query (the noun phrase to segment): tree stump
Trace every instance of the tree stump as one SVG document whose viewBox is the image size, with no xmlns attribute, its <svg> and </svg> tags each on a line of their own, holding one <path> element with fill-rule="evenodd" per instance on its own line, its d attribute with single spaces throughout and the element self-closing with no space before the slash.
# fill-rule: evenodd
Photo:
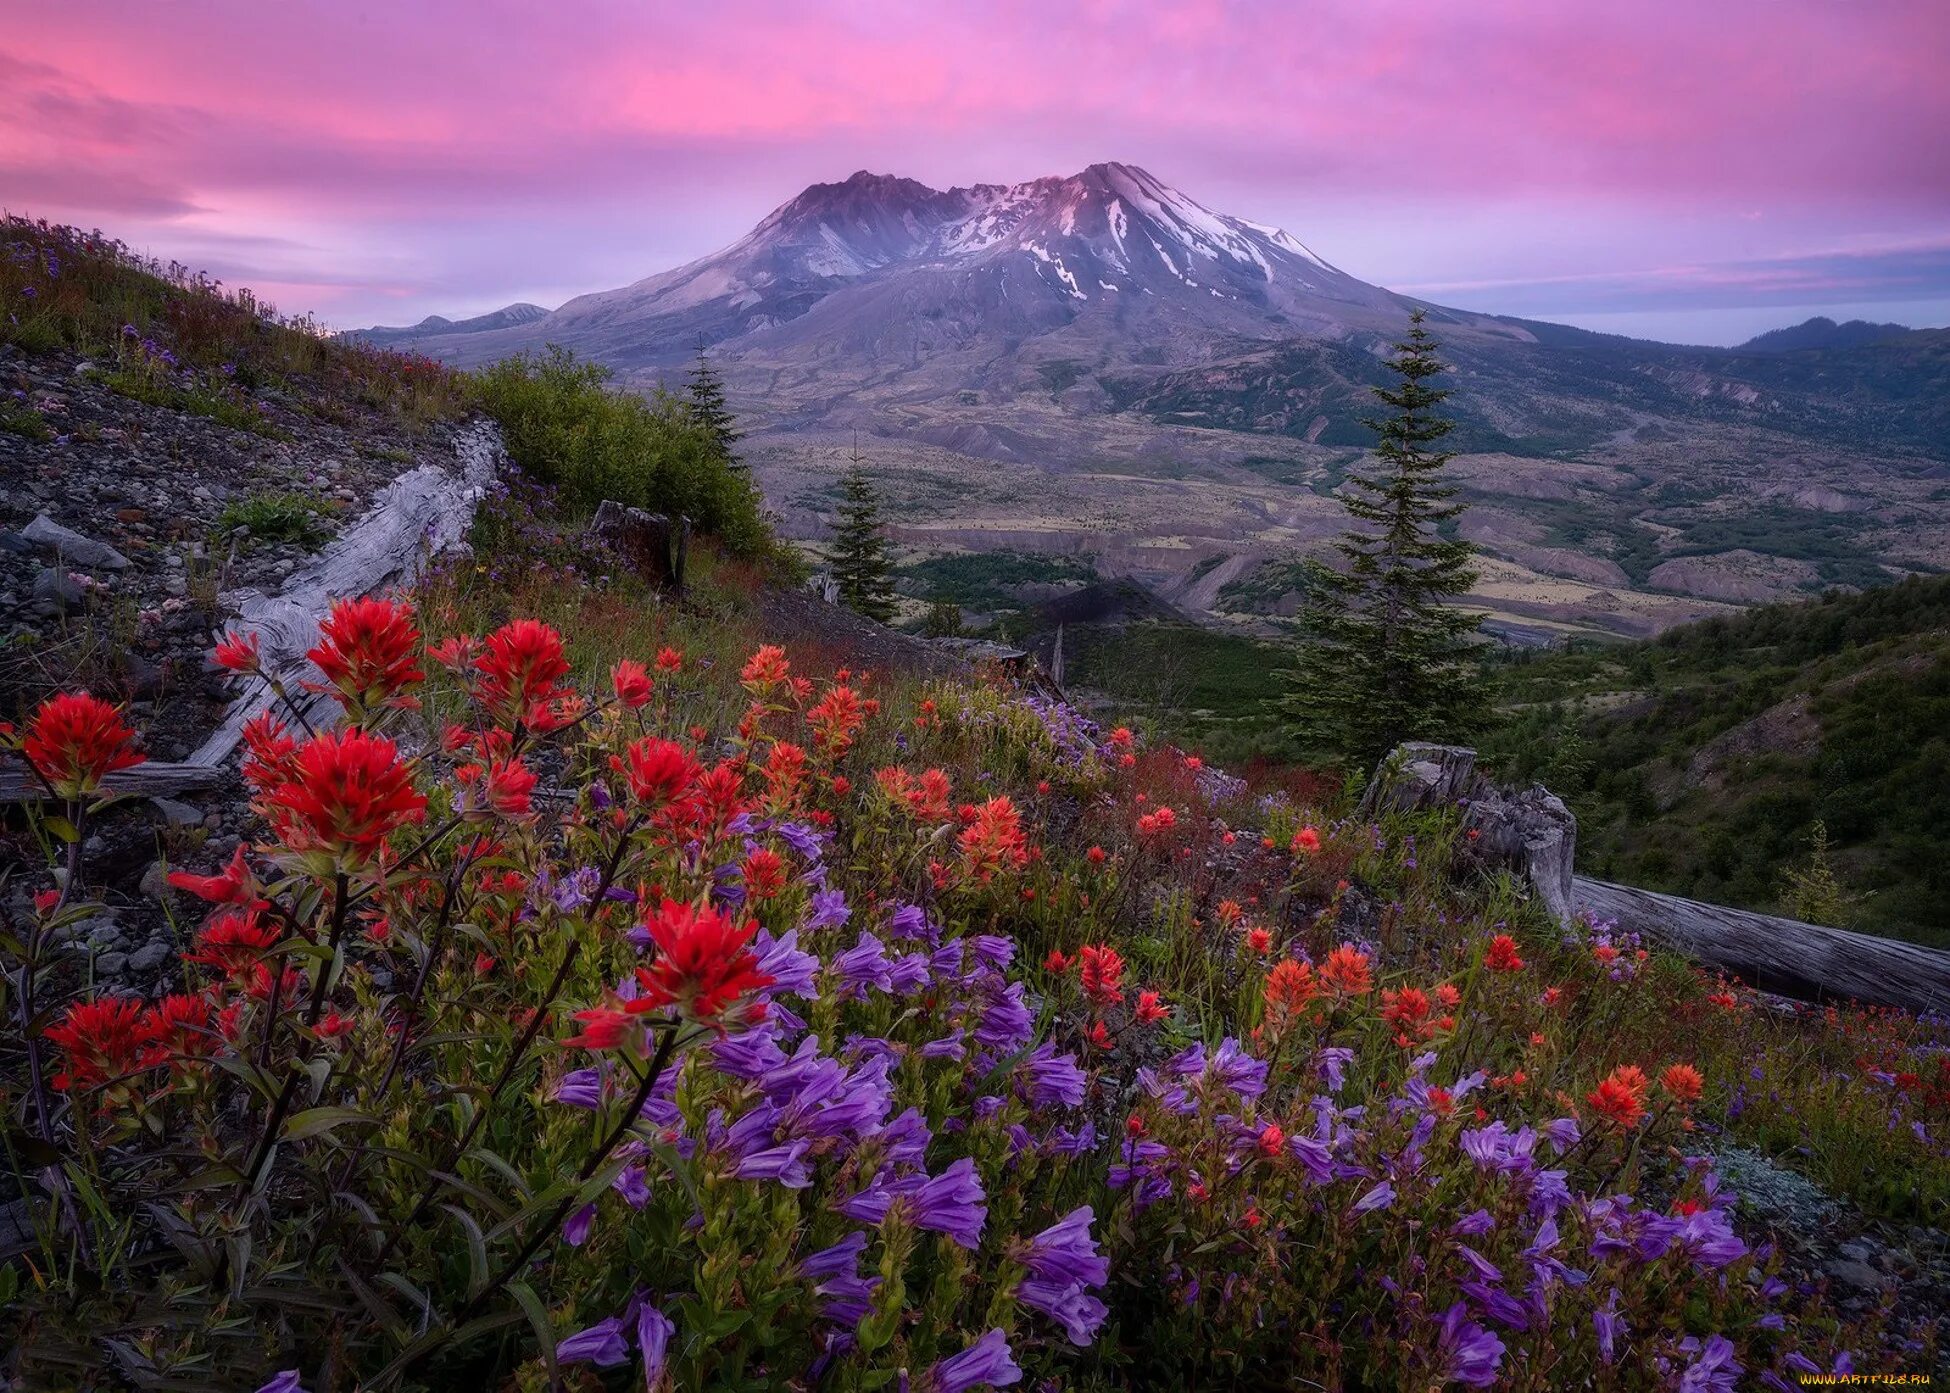
<svg viewBox="0 0 1950 1393">
<path fill-rule="evenodd" d="M 1577 828 L 1575 817 L 1564 803 L 1539 785 L 1518 792 L 1501 791 L 1475 769 L 1475 751 L 1465 747 L 1412 742 L 1397 747 L 1379 766 L 1360 803 L 1360 816 L 1371 818 L 1381 814 L 1462 805 L 1467 859 L 1485 869 L 1507 868 L 1521 874 L 1555 919 L 1567 926 L 1575 914 L 1572 885 Z"/>
<path fill-rule="evenodd" d="M 592 537 L 655 587 L 682 593 L 692 524 L 688 517 L 680 515 L 674 522 L 667 516 L 605 499 L 588 525 Z"/>
</svg>

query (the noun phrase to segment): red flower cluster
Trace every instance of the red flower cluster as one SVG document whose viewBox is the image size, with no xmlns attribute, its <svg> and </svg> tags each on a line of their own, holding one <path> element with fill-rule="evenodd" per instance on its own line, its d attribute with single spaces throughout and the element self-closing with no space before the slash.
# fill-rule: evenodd
<svg viewBox="0 0 1950 1393">
<path fill-rule="evenodd" d="M 1330 952 L 1319 969 L 1319 978 L 1325 987 L 1339 996 L 1350 997 L 1366 995 L 1372 988 L 1372 981 L 1369 956 L 1350 945 L 1344 944 Z"/>
<path fill-rule="evenodd" d="M 198 933 L 194 952 L 184 954 L 184 962 L 209 968 L 221 974 L 231 983 L 248 987 L 260 983 L 268 986 L 268 970 L 263 963 L 263 956 L 278 943 L 279 935 L 273 926 L 263 923 L 255 912 L 247 910 L 228 910 L 214 915 Z"/>
<path fill-rule="evenodd" d="M 1516 941 L 1509 934 L 1498 934 L 1492 938 L 1485 955 L 1485 963 L 1493 971 L 1514 973 L 1523 970 L 1525 964 Z"/>
<path fill-rule="evenodd" d="M 319 735 L 292 756 L 289 778 L 264 796 L 260 807 L 285 849 L 301 854 L 322 853 L 347 868 L 364 864 L 396 830 L 424 819 L 426 802 L 391 741 L 354 728 Z"/>
<path fill-rule="evenodd" d="M 906 807 L 909 813 L 920 821 L 931 822 L 945 821 L 952 815 L 950 806 L 951 786 L 948 775 L 940 768 L 930 768 L 917 777 L 896 765 L 876 771 L 875 780 L 891 800 Z"/>
<path fill-rule="evenodd" d="M 1288 958 L 1275 965 L 1268 975 L 1263 991 L 1264 1025 L 1277 1033 L 1299 1017 L 1318 994 L 1320 987 L 1308 962 Z"/>
<path fill-rule="evenodd" d="M 965 872 L 985 883 L 999 873 L 1021 869 L 1029 860 L 1028 846 L 1021 828 L 1020 815 L 1005 794 L 989 800 L 976 810 L 973 818 L 960 834 L 959 843 Z"/>
<path fill-rule="evenodd" d="M 1170 806 L 1163 806 L 1152 812 L 1140 815 L 1136 822 L 1136 830 L 1141 837 L 1162 837 L 1170 834 L 1176 828 L 1177 818 L 1175 811 Z"/>
<path fill-rule="evenodd" d="M 1079 952 L 1080 978 L 1083 989 L 1091 999 L 1101 1005 L 1114 1004 L 1122 1000 L 1122 980 L 1125 964 L 1119 953 L 1110 946 L 1086 945 Z"/>
<path fill-rule="evenodd" d="M 239 845 L 227 867 L 217 875 L 205 876 L 183 871 L 170 872 L 167 878 L 168 884 L 210 902 L 221 904 L 247 904 L 261 908 L 264 902 L 256 897 L 255 883 L 247 865 L 243 846 Z"/>
<path fill-rule="evenodd" d="M 677 799 L 699 775 L 699 764 L 683 747 L 675 742 L 655 737 L 645 737 L 630 744 L 622 756 L 610 756 L 611 768 L 624 776 L 632 798 L 652 808 L 661 807 Z"/>
<path fill-rule="evenodd" d="M 1667 1068 L 1660 1077 L 1660 1085 L 1673 1099 L 1683 1105 L 1698 1101 L 1703 1095 L 1705 1080 L 1700 1071 L 1694 1066 L 1683 1063 L 1675 1063 Z"/>
<path fill-rule="evenodd" d="M 425 678 L 418 661 L 421 638 L 408 605 L 381 598 L 352 598 L 336 600 L 320 626 L 320 640 L 306 655 L 326 677 L 340 704 L 356 717 L 384 707 L 411 709 L 419 704 L 408 692 Z"/>
<path fill-rule="evenodd" d="M 845 684 L 834 684 L 807 714 L 806 719 L 814 732 L 816 745 L 836 755 L 845 751 L 851 744 L 866 716 L 864 704 L 855 689 Z"/>
<path fill-rule="evenodd" d="M 46 1029 L 46 1037 L 64 1051 L 67 1066 L 51 1078 L 55 1088 L 65 1091 L 102 1084 L 141 1068 L 146 1044 L 141 1003 L 130 997 L 106 997 L 73 1003 L 60 1023 Z"/>
<path fill-rule="evenodd" d="M 1587 1102 L 1599 1116 L 1622 1127 L 1630 1128 L 1644 1116 L 1646 1096 L 1649 1084 L 1643 1070 L 1634 1065 L 1621 1065 L 1614 1069 L 1587 1097 Z"/>
<path fill-rule="evenodd" d="M 648 1000 L 654 1006 L 675 1004 L 690 1017 L 715 1024 L 739 997 L 772 985 L 774 978 L 758 970 L 756 956 L 749 947 L 757 929 L 753 922 L 736 923 L 725 913 L 665 899 L 644 923 L 660 954 L 650 966 L 637 969 L 636 977 L 643 994 L 637 1000 Z"/>
<path fill-rule="evenodd" d="M 749 689 L 762 695 L 788 679 L 790 667 L 783 648 L 775 645 L 765 645 L 757 649 L 740 671 L 741 682 Z"/>
<path fill-rule="evenodd" d="M 624 659 L 616 664 L 612 670 L 611 679 L 619 703 L 628 709 L 637 709 L 647 704 L 653 696 L 653 684 L 643 664 L 634 660 Z"/>
<path fill-rule="evenodd" d="M 554 705 L 563 694 L 556 683 L 570 672 L 561 637 L 552 627 L 532 619 L 516 619 L 487 637 L 476 665 L 478 676 L 477 696 L 496 723 L 508 728 L 521 723 L 536 731 L 552 730 L 562 723 Z"/>
<path fill-rule="evenodd" d="M 61 693 L 40 704 L 19 747 L 27 762 L 65 799 L 81 799 L 98 790 L 107 774 L 141 763 L 146 757 L 133 748 L 134 736 L 114 706 L 86 693 Z"/>
<path fill-rule="evenodd" d="M 1432 1017 L 1433 1006 L 1428 995 L 1419 988 L 1408 987 L 1398 990 L 1384 990 L 1382 997 L 1384 1005 L 1382 1015 L 1385 1022 L 1395 1033 L 1395 1042 L 1405 1047 L 1427 1040 L 1434 1034 L 1436 1027 Z"/>
</svg>

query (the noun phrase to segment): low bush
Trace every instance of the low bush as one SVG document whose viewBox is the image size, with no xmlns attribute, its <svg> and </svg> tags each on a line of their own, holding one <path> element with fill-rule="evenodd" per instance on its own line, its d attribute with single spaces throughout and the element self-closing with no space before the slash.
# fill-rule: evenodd
<svg viewBox="0 0 1950 1393">
<path fill-rule="evenodd" d="M 661 392 L 649 397 L 609 390 L 610 370 L 597 364 L 576 361 L 567 350 L 556 347 L 541 355 L 521 354 L 481 370 L 473 379 L 478 402 L 500 424 L 510 456 L 535 478 L 557 489 L 568 504 L 590 511 L 607 499 L 671 516 L 685 515 L 737 555 L 760 555 L 773 546 L 758 491 L 745 471 L 733 464 L 678 400 Z"/>
</svg>

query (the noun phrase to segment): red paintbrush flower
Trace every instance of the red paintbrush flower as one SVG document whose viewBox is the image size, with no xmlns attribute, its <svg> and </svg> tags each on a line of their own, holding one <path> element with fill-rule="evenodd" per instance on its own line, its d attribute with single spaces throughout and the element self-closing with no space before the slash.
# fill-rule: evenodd
<svg viewBox="0 0 1950 1393">
<path fill-rule="evenodd" d="M 226 632 L 214 649 L 213 657 L 218 666 L 240 674 L 250 674 L 260 670 L 260 636 L 254 632 Z"/>
<path fill-rule="evenodd" d="M 356 717 L 384 707 L 411 709 L 419 704 L 408 692 L 425 678 L 417 662 L 421 639 L 409 605 L 382 598 L 340 598 L 320 625 L 320 640 L 306 655 L 326 677 L 339 703 Z"/>
<path fill-rule="evenodd" d="M 86 693 L 62 693 L 43 701 L 30 722 L 19 749 L 28 762 L 65 799 L 80 799 L 98 790 L 106 774 L 144 762 L 145 756 L 133 748 L 134 734 L 123 722 L 116 707 Z"/>
<path fill-rule="evenodd" d="M 517 619 L 488 636 L 477 667 L 480 675 L 478 695 L 496 723 L 511 727 L 519 722 L 538 728 L 552 728 L 553 722 L 548 705 L 560 695 L 556 683 L 570 672 L 560 635 L 551 627 L 533 619 Z"/>
<path fill-rule="evenodd" d="M 260 920 L 252 910 L 229 910 L 217 914 L 199 931 L 194 951 L 184 955 L 184 963 L 210 967 L 234 982 L 247 982 L 254 974 L 262 958 L 279 940 L 278 930 Z"/>
<path fill-rule="evenodd" d="M 1643 1115 L 1648 1082 L 1642 1070 L 1633 1065 L 1621 1065 L 1613 1070 L 1587 1097 L 1587 1102 L 1600 1116 L 1623 1127 L 1634 1126 Z"/>
<path fill-rule="evenodd" d="M 645 737 L 630 744 L 622 756 L 611 755 L 611 768 L 624 776 L 632 798 L 651 807 L 660 807 L 678 798 L 698 776 L 699 765 L 684 747 L 675 742 L 655 737 Z"/>
<path fill-rule="evenodd" d="M 424 820 L 426 799 L 415 787 L 392 742 L 355 728 L 319 735 L 296 753 L 290 779 L 266 796 L 262 809 L 286 849 L 301 854 L 317 853 L 348 866 L 363 864 L 399 827 Z"/>
<path fill-rule="evenodd" d="M 170 994 L 145 1013 L 140 1028 L 149 1048 L 145 1062 L 157 1064 L 201 1058 L 217 1053 L 223 1043 L 208 997 L 191 994 Z"/>
<path fill-rule="evenodd" d="M 261 796 L 289 780 L 298 745 L 281 722 L 267 710 L 259 713 L 245 724 L 241 737 L 246 753 L 240 773 L 247 784 Z"/>
<path fill-rule="evenodd" d="M 1515 939 L 1507 934 L 1498 934 L 1492 938 L 1485 956 L 1485 963 L 1492 971 L 1507 972 L 1521 971 L 1525 965 Z"/>
<path fill-rule="evenodd" d="M 964 870 L 979 880 L 987 883 L 996 873 L 1022 869 L 1029 861 L 1028 846 L 1021 828 L 1020 815 L 1006 794 L 987 801 L 973 812 L 959 838 Z"/>
<path fill-rule="evenodd" d="M 246 863 L 244 849 L 241 844 L 236 850 L 231 861 L 221 873 L 207 876 L 185 871 L 170 872 L 167 879 L 169 885 L 186 891 L 204 900 L 220 904 L 252 904 L 261 906 L 264 902 L 256 897 L 254 879 Z"/>
<path fill-rule="evenodd" d="M 1383 1019 L 1396 1033 L 1397 1044 L 1407 1045 L 1426 1038 L 1433 1033 L 1434 1027 L 1430 1020 L 1432 1005 L 1427 994 L 1418 988 L 1408 987 L 1398 991 L 1383 990 Z"/>
<path fill-rule="evenodd" d="M 1125 965 L 1124 961 L 1115 949 L 1106 945 L 1085 945 L 1079 951 L 1080 981 L 1086 995 L 1100 1004 L 1112 1004 L 1122 1000 L 1121 980 Z"/>
<path fill-rule="evenodd" d="M 775 897 L 783 891 L 787 877 L 787 865 L 778 853 L 768 848 L 760 847 L 749 853 L 741 865 L 741 875 L 748 893 L 753 900 L 767 900 Z"/>
<path fill-rule="evenodd" d="M 807 713 L 807 722 L 815 733 L 815 744 L 835 754 L 847 749 L 865 719 L 865 712 L 857 692 L 850 685 L 836 684 L 828 689 L 819 703 Z"/>
<path fill-rule="evenodd" d="M 757 958 L 749 947 L 757 928 L 752 922 L 736 923 L 725 913 L 665 899 L 644 923 L 660 954 L 653 963 L 636 971 L 642 994 L 638 999 L 658 1005 L 673 1004 L 692 1018 L 718 1026 L 722 1016 L 741 996 L 771 985 L 775 979 L 757 969 Z"/>
<path fill-rule="evenodd" d="M 625 659 L 618 662 L 612 670 L 611 679 L 618 701 L 627 708 L 636 709 L 645 705 L 652 699 L 653 685 L 643 664 L 634 660 Z"/>
<path fill-rule="evenodd" d="M 1361 996 L 1371 990 L 1370 960 L 1368 956 L 1352 946 L 1344 944 L 1330 952 L 1319 969 L 1320 980 L 1329 989 L 1341 996 Z"/>
<path fill-rule="evenodd" d="M 1268 976 L 1263 992 L 1266 1024 L 1277 1031 L 1302 1012 L 1318 993 L 1319 987 L 1310 964 L 1301 960 L 1289 959 L 1276 964 Z"/>
<path fill-rule="evenodd" d="M 1660 1082 L 1663 1089 L 1677 1101 L 1684 1104 L 1695 1102 L 1702 1096 L 1705 1082 L 1703 1075 L 1696 1067 L 1683 1063 L 1677 1063 L 1668 1067 L 1661 1075 Z"/>
<path fill-rule="evenodd" d="M 55 1088 L 65 1091 L 101 1084 L 124 1076 L 142 1066 L 145 1049 L 141 1003 L 130 997 L 106 997 L 72 1004 L 60 1024 L 47 1028 L 44 1035 L 64 1051 L 66 1067 L 51 1078 Z"/>
<path fill-rule="evenodd" d="M 1152 990 L 1146 990 L 1140 992 L 1134 1011 L 1134 1019 L 1141 1024 L 1154 1024 L 1167 1018 L 1169 1014 L 1168 1009 L 1164 1006 L 1158 993 Z"/>
<path fill-rule="evenodd" d="M 766 691 L 788 678 L 790 666 L 783 648 L 775 645 L 765 645 L 756 650 L 743 667 L 740 674 L 741 682 L 749 689 L 760 692 Z"/>
</svg>

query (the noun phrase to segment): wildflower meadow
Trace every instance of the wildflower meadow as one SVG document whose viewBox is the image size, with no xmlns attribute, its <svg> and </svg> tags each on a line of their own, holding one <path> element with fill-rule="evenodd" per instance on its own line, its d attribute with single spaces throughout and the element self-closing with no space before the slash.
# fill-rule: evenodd
<svg viewBox="0 0 1950 1393">
<path fill-rule="evenodd" d="M 23 1387 L 908 1389 L 1185 1387 L 1794 1389 L 1801 1374 L 1929 1368 L 1935 1348 L 1890 1306 L 1845 1315 L 1747 1214 L 1714 1158 L 1737 1139 L 1877 1213 L 1941 1220 L 1947 1085 L 1940 1027 L 1905 1017 L 1781 1007 L 1592 923 L 1554 924 L 1508 879 L 1462 873 L 1468 845 L 1455 811 L 1357 820 L 1339 786 L 1247 783 L 1185 752 L 987 678 L 863 670 L 818 643 L 777 645 L 738 604 L 738 568 L 723 561 L 688 609 L 649 607 L 603 578 L 567 584 L 537 562 L 507 580 L 454 564 L 412 594 L 340 601 L 310 653 L 338 719 L 310 726 L 282 700 L 249 724 L 243 773 L 264 834 L 225 863 L 172 869 L 183 950 L 175 990 L 152 1001 L 94 993 L 75 973 L 64 931 L 89 913 L 88 824 L 105 813 L 104 777 L 143 758 L 121 711 L 79 691 L 50 697 L 5 743 L 43 784 L 33 921 L 8 927 L 7 1155 L 35 1232 L 0 1270 L 0 1370 Z M 232 632 L 214 651 L 241 691 L 261 684 L 255 636 Z"/>
</svg>

